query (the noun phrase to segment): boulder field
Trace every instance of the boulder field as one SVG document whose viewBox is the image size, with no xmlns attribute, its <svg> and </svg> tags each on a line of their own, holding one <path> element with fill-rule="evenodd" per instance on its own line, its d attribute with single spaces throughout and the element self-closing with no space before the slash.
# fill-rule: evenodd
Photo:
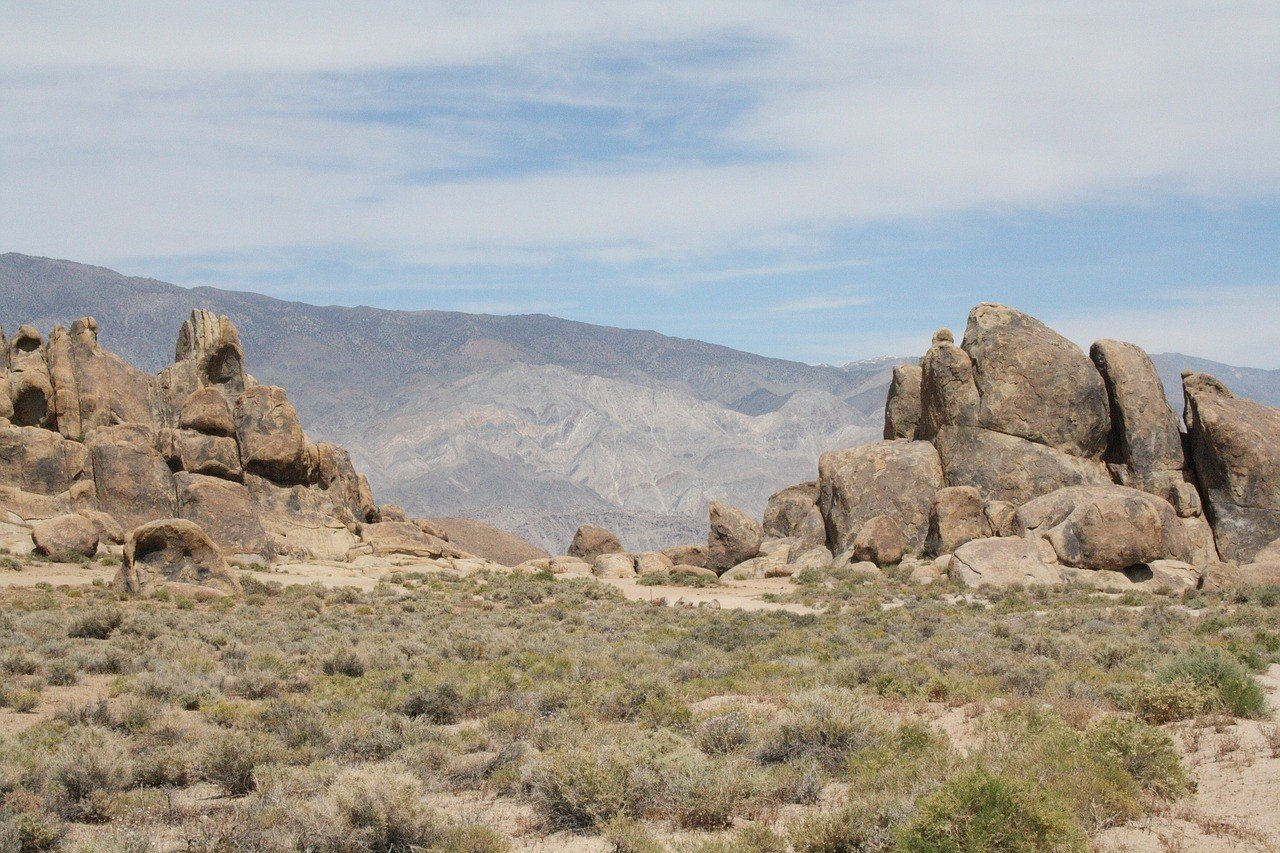
<svg viewBox="0 0 1280 853">
<path fill-rule="evenodd" d="M 227 318 L 197 309 L 180 328 L 173 364 L 154 376 L 140 371 L 98 343 L 98 323 L 90 316 L 53 330 L 46 341 L 36 328 L 23 324 L 9 340 L 0 328 L 0 549 L 64 560 L 84 559 L 113 548 L 124 560 L 116 585 L 125 593 L 147 593 L 163 583 L 205 588 L 215 594 L 234 594 L 239 588 L 229 563 L 267 563 L 282 559 L 358 563 L 368 559 L 477 561 L 448 542 L 447 534 L 429 522 L 410 520 L 399 507 L 376 505 L 367 480 L 356 472 L 344 448 L 308 438 L 284 389 L 259 384 L 245 370 L 245 354 L 236 329 Z"/>
<path fill-rule="evenodd" d="M 787 575 L 810 566 L 850 566 L 868 571 L 897 563 L 925 583 L 943 574 L 968 585 L 1036 585 L 1076 582 L 1113 590 L 1136 584 L 1176 589 L 1270 582 L 1280 579 L 1280 410 L 1235 397 L 1219 380 L 1204 374 L 1184 373 L 1185 417 L 1181 428 L 1149 355 L 1133 344 L 1103 339 L 1086 352 L 1039 321 L 1013 308 L 986 302 L 971 310 L 961 344 L 944 328 L 917 364 L 895 367 L 885 407 L 884 441 L 821 454 L 816 480 L 783 488 L 770 499 L 761 526 L 723 503 L 712 503 L 705 565 L 727 579 Z"/>
</svg>

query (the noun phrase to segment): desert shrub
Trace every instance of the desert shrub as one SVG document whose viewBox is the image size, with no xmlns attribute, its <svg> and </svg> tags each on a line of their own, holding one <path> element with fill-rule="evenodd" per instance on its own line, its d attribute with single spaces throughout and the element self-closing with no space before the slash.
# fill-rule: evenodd
<svg viewBox="0 0 1280 853">
<path fill-rule="evenodd" d="M 401 705 L 401 712 L 412 718 L 424 718 L 433 724 L 444 725 L 455 723 L 462 717 L 465 702 L 464 698 L 455 686 L 449 683 L 441 683 L 433 685 L 417 687 L 408 694 Z"/>
<path fill-rule="evenodd" d="M 749 715 L 743 711 L 735 710 L 715 715 L 704 721 L 697 730 L 695 740 L 699 749 L 710 755 L 722 755 L 741 751 L 749 745 L 752 735 L 751 721 Z"/>
<path fill-rule="evenodd" d="M 339 821 L 340 832 L 352 849 L 384 851 L 388 853 L 408 853 L 434 845 L 439 835 L 439 818 L 425 806 L 423 799 L 425 792 L 420 781 L 403 771 L 382 767 L 347 771 L 338 777 L 330 788 L 332 805 Z"/>
<path fill-rule="evenodd" d="M 665 853 L 666 848 L 651 834 L 642 821 L 620 814 L 614 817 L 601 827 L 601 833 L 605 840 L 612 845 L 612 853 Z"/>
<path fill-rule="evenodd" d="M 1258 719 L 1267 717 L 1268 711 L 1264 692 L 1239 661 L 1220 649 L 1204 649 L 1182 654 L 1170 661 L 1157 673 L 1157 681 L 1166 684 L 1188 682 L 1209 693 L 1217 710 L 1239 717 Z"/>
<path fill-rule="evenodd" d="M 757 759 L 764 763 L 788 762 L 806 758 L 813 759 L 832 772 L 842 767 L 855 752 L 883 744 L 890 730 L 881 715 L 867 708 L 855 693 L 845 690 L 830 688 L 801 694 L 775 722 L 757 752 Z"/>
<path fill-rule="evenodd" d="M 848 853 L 852 851 L 887 849 L 876 841 L 880 834 L 872 823 L 872 818 L 868 813 L 855 807 L 847 807 L 831 812 L 809 814 L 789 826 L 788 839 L 796 853 Z"/>
<path fill-rule="evenodd" d="M 1214 700 L 1209 690 L 1186 678 L 1181 678 L 1167 682 L 1145 681 L 1132 686 L 1124 695 L 1125 705 L 1145 722 L 1157 725 L 1196 717 L 1205 712 Z"/>
<path fill-rule="evenodd" d="M 10 814 L 0 809 L 0 850 L 4 853 L 42 853 L 56 849 L 66 832 L 66 827 L 57 816 L 40 810 L 26 810 Z"/>
<path fill-rule="evenodd" d="M 29 688 L 15 687 L 14 688 L 0 689 L 0 707 L 8 707 L 15 711 L 22 713 L 29 713 L 40 705 L 40 692 Z"/>
<path fill-rule="evenodd" d="M 1026 851 L 1036 853 L 1044 851 L 1085 851 L 1087 847 L 1085 835 L 1069 813 L 1031 785 L 996 775 L 984 768 L 978 767 L 952 779 L 920 803 L 918 813 L 899 836 L 903 850 L 924 853 L 962 853 L 966 851 Z"/>
<path fill-rule="evenodd" d="M 81 727 L 69 731 L 60 746 L 46 758 L 43 769 L 46 782 L 65 817 L 89 820 L 99 817 L 107 795 L 124 789 L 133 783 L 133 765 L 130 750 L 122 737 L 105 729 Z"/>
<path fill-rule="evenodd" d="M 348 647 L 341 647 L 332 651 L 321 663 L 322 672 L 326 675 L 341 675 L 353 678 L 363 677 L 367 668 L 364 660 L 355 649 Z"/>
<path fill-rule="evenodd" d="M 199 763 L 200 775 L 206 780 L 220 787 L 229 796 L 242 796 L 256 789 L 255 768 L 269 759 L 269 751 L 263 742 L 245 733 L 231 731 L 218 734 L 206 747 Z"/>
<path fill-rule="evenodd" d="M 124 615 L 118 608 L 108 608 L 87 613 L 76 618 L 71 624 L 68 630 L 68 636 L 74 638 L 104 640 L 108 639 L 115 630 L 123 623 Z"/>
<path fill-rule="evenodd" d="M 734 813 L 756 793 L 755 778 L 749 768 L 741 764 L 729 764 L 712 759 L 689 748 L 662 757 L 651 770 L 658 780 L 653 793 L 654 809 L 667 816 L 678 826 L 686 829 L 717 830 L 729 826 Z"/>
<path fill-rule="evenodd" d="M 1094 749 L 1118 762 L 1143 790 L 1163 799 L 1176 799 L 1195 790 L 1195 784 L 1183 765 L 1173 740 L 1167 732 L 1137 720 L 1114 718 L 1108 718 L 1092 725 L 1087 732 L 1087 739 Z"/>
<path fill-rule="evenodd" d="M 1003 714 L 987 722 L 983 731 L 982 755 L 993 772 L 1043 794 L 1071 812 L 1090 831 L 1120 824 L 1141 816 L 1143 810 L 1138 783 L 1127 771 L 1119 758 L 1068 726 L 1055 714 L 1038 710 L 1024 709 Z"/>
<path fill-rule="evenodd" d="M 759 826 L 752 826 L 739 831 L 729 838 L 705 842 L 696 848 L 695 853 L 787 853 L 788 848 L 785 840 L 770 828 Z"/>
<path fill-rule="evenodd" d="M 546 754 L 541 762 L 533 768 L 526 782 L 529 797 L 535 808 L 550 827 L 558 828 L 587 829 L 602 827 L 617 816 L 625 814 L 641 805 L 641 787 L 631 760 L 611 746 L 593 746 L 581 745 Z"/>
</svg>

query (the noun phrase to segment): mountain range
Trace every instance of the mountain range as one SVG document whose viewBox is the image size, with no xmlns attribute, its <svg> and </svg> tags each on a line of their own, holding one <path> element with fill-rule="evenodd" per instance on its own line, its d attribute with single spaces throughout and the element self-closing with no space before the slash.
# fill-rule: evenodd
<svg viewBox="0 0 1280 853">
<path fill-rule="evenodd" d="M 381 501 L 399 503 L 418 516 L 466 516 L 493 523 L 553 552 L 562 552 L 577 525 L 588 521 L 612 527 L 629 548 L 660 547 L 705 536 L 707 502 L 722 499 L 759 516 L 768 495 L 783 486 L 815 476 L 814 461 L 822 451 L 879 438 L 891 369 L 908 358 L 886 357 L 837 367 L 768 358 L 717 345 L 644 331 L 598 326 L 539 314 L 512 316 L 309 305 L 251 293 L 204 287 L 188 288 L 78 263 L 11 253 L 0 255 L 0 319 L 10 328 L 27 321 L 43 331 L 88 314 L 99 319 L 102 343 L 144 369 L 155 371 L 172 361 L 173 334 L 194 307 L 228 315 L 240 330 L 250 370 L 260 382 L 285 386 L 311 435 L 345 445 Z M 1214 373 L 1239 394 L 1280 406 L 1280 372 L 1234 367 L 1174 353 L 1153 355 L 1176 410 L 1181 411 L 1179 375 L 1186 368 Z"/>
</svg>

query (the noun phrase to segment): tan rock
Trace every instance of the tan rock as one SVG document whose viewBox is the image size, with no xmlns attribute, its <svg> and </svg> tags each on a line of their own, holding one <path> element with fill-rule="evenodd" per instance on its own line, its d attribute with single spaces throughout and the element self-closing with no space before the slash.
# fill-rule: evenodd
<svg viewBox="0 0 1280 853">
<path fill-rule="evenodd" d="M 154 428 L 158 423 L 156 415 L 156 377 L 129 365 L 125 360 L 101 347 L 98 340 L 98 323 L 91 317 L 84 317 L 73 321 L 69 331 L 70 351 L 81 433 L 87 437 L 100 428 L 123 424 L 139 424 Z"/>
<path fill-rule="evenodd" d="M 206 386 L 191 393 L 184 402 L 180 412 L 178 424 L 180 428 L 192 430 L 209 435 L 230 437 L 235 435 L 235 425 L 232 411 L 227 399 L 221 391 L 214 387 Z"/>
<path fill-rule="evenodd" d="M 579 558 L 587 562 L 592 562 L 600 555 L 610 553 L 620 553 L 624 550 L 616 536 L 611 531 L 596 525 L 587 524 L 579 527 L 574 536 L 568 550 L 568 556 Z"/>
<path fill-rule="evenodd" d="M 703 544 L 689 545 L 676 546 L 664 549 L 663 553 L 677 565 L 691 565 L 705 568 L 707 556 L 707 546 Z"/>
<path fill-rule="evenodd" d="M 818 487 L 817 482 L 806 482 L 789 487 L 776 493 L 769 498 L 764 517 L 763 532 L 764 537 L 781 538 L 795 537 L 808 546 L 826 545 L 826 532 L 821 510 L 817 507 Z"/>
<path fill-rule="evenodd" d="M 974 540 L 963 545 L 951 556 L 950 578 L 970 587 L 990 586 L 999 587 L 1048 585 L 1060 582 L 1061 576 L 1056 568 L 1042 562 L 1034 542 L 1020 537 L 1001 537 Z"/>
<path fill-rule="evenodd" d="M 718 501 L 713 501 L 710 506 L 709 515 L 710 526 L 707 547 L 707 568 L 720 573 L 756 556 L 759 552 L 763 536 L 762 526 L 742 511 Z"/>
<path fill-rule="evenodd" d="M 9 345 L 8 396 L 11 402 L 10 422 L 20 427 L 56 428 L 56 413 L 52 380 L 43 346 L 43 338 L 33 326 L 22 325 Z"/>
<path fill-rule="evenodd" d="M 869 519 L 859 530 L 852 544 L 851 557 L 854 561 L 868 561 L 880 566 L 900 563 L 906 552 L 908 545 L 905 533 L 901 524 L 892 517 L 881 515 Z"/>
<path fill-rule="evenodd" d="M 922 368 L 918 365 L 899 365 L 894 368 L 885 408 L 885 418 L 883 439 L 914 439 L 921 415 L 921 402 Z"/>
<path fill-rule="evenodd" d="M 978 424 L 986 429 L 1022 438 L 1080 458 L 1098 458 L 1106 449 L 1110 431 L 1109 403 L 1103 379 L 1087 355 L 1076 345 L 1025 313 L 994 303 L 981 303 L 971 311 L 962 347 L 974 361 L 974 377 L 980 400 Z"/>
<path fill-rule="evenodd" d="M 240 482 L 243 478 L 238 445 L 233 438 L 215 435 L 210 435 L 189 430 L 168 431 L 173 436 L 178 463 L 183 471 Z"/>
<path fill-rule="evenodd" d="M 99 543 L 99 536 L 97 527 L 92 521 L 78 514 L 70 514 L 35 522 L 32 526 L 32 536 L 37 552 L 53 559 L 69 560 L 79 557 L 92 557 L 96 554 Z"/>
<path fill-rule="evenodd" d="M 88 446 L 92 461 L 98 506 L 110 514 L 126 528 L 131 529 L 152 521 L 177 517 L 175 485 L 166 461 L 155 448 L 155 436 L 150 427 L 134 424 L 98 428 L 89 438 Z"/>
<path fill-rule="evenodd" d="M 853 538 L 870 519 L 878 515 L 889 515 L 902 525 L 909 550 L 922 549 L 927 532 L 929 516 L 936 493 L 944 484 L 937 451 L 928 441 L 889 441 L 824 453 L 819 460 L 819 505 L 823 513 L 829 538 L 828 546 L 835 554 L 852 543 Z"/>
<path fill-rule="evenodd" d="M 123 528 L 115 518 L 108 514 L 99 510 L 87 509 L 81 509 L 76 512 L 90 521 L 97 531 L 99 542 L 104 545 L 121 545 L 125 542 L 126 534 Z"/>
<path fill-rule="evenodd" d="M 1120 482 L 1164 497 L 1165 477 L 1171 474 L 1178 476 L 1185 465 L 1182 443 L 1176 416 L 1166 399 L 1161 381 L 1153 363 L 1145 351 L 1133 344 L 1112 340 L 1102 340 L 1093 344 L 1089 355 L 1102 376 L 1109 396 L 1112 431 L 1106 459 L 1124 473 Z"/>
<path fill-rule="evenodd" d="M 718 578 L 715 572 L 704 567 L 688 564 L 676 564 L 672 570 L 672 574 L 681 574 L 711 579 Z"/>
<path fill-rule="evenodd" d="M 1248 585 L 1256 586 L 1271 585 L 1280 585 L 1280 561 L 1274 562 L 1253 562 L 1241 565 L 1239 569 L 1243 581 Z"/>
<path fill-rule="evenodd" d="M 925 553 L 935 556 L 952 552 L 961 545 L 974 539 L 985 538 L 993 536 L 993 529 L 987 518 L 982 497 L 976 488 L 969 486 L 946 487 L 938 491 L 931 512 L 928 533 L 925 544 Z"/>
<path fill-rule="evenodd" d="M 980 402 L 974 376 L 974 366 L 969 354 L 954 344 L 949 331 L 942 330 L 935 338 L 933 345 L 921 360 L 921 412 L 916 434 L 916 439 L 931 440 L 944 425 L 977 425 Z"/>
<path fill-rule="evenodd" d="M 272 386 L 254 386 L 246 390 L 238 399 L 235 406 L 236 433 L 240 448 L 241 461 L 245 470 L 284 485 L 299 485 L 313 483 L 318 477 L 319 449 L 307 439 L 300 426 L 297 414 L 283 389 Z"/>
<path fill-rule="evenodd" d="M 1232 395 L 1222 383 L 1207 374 L 1185 373 L 1183 379 L 1186 403 L 1185 415 L 1194 466 L 1213 527 L 1218 550 L 1224 559 L 1242 563 L 1252 561 L 1263 547 L 1280 536 L 1280 410 Z"/>
<path fill-rule="evenodd" d="M 960 426 L 944 426 L 934 440 L 948 486 L 974 486 L 988 501 L 1006 501 L 1019 506 L 1040 496 L 1064 487 L 1086 484 L 1106 485 L 1112 482 L 1106 467 L 1101 461 L 1080 458 L 1016 436 L 979 428 Z"/>
<path fill-rule="evenodd" d="M 622 579 L 636 577 L 636 572 L 635 558 L 631 554 L 613 552 L 598 554 L 592 562 L 592 570 L 594 575 L 601 578 Z"/>
<path fill-rule="evenodd" d="M 410 522 L 388 521 L 363 525 L 360 532 L 361 542 L 372 549 L 372 554 L 379 557 L 402 556 L 423 558 L 462 557 L 468 556 L 445 541 L 425 533 L 416 525 Z"/>
<path fill-rule="evenodd" d="M 993 536 L 1004 537 L 1017 535 L 1016 522 L 1016 506 L 1008 501 L 987 501 L 984 506 L 984 514 Z"/>
<path fill-rule="evenodd" d="M 1221 593 L 1236 589 L 1245 585 L 1245 579 L 1239 566 L 1233 563 L 1217 562 L 1204 567 L 1202 572 L 1201 589 L 1207 592 Z"/>
<path fill-rule="evenodd" d="M 93 478 L 88 452 L 83 444 L 68 440 L 56 432 L 36 427 L 19 427 L 0 424 L 0 485 L 39 495 L 54 496 L 67 493 L 77 481 Z"/>
<path fill-rule="evenodd" d="M 643 575 L 649 572 L 661 571 L 668 572 L 674 568 L 674 562 L 668 557 L 660 552 L 651 551 L 639 553 L 635 557 L 635 570 L 638 575 Z"/>
<path fill-rule="evenodd" d="M 267 563 L 275 556 L 275 549 L 262 524 L 259 514 L 247 488 L 243 484 L 219 478 L 191 473 L 180 473 L 174 476 L 180 517 L 195 522 L 219 547 L 225 556 L 243 559 L 259 559 Z"/>
<path fill-rule="evenodd" d="M 1271 542 L 1258 551 L 1255 557 L 1255 562 L 1280 562 L 1280 539 L 1276 539 Z"/>
<path fill-rule="evenodd" d="M 115 585 L 120 592 L 136 595 L 148 595 L 164 586 L 180 592 L 224 594 L 240 594 L 242 590 L 235 574 L 227 564 L 217 545 L 193 522 L 181 519 L 163 519 L 142 525 L 132 531 L 125 544 L 123 562 L 116 576 Z"/>
</svg>

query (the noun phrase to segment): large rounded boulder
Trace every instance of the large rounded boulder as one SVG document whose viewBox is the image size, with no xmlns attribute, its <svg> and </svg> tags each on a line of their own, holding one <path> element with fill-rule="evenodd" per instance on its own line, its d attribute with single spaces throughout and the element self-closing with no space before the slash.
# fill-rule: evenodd
<svg viewBox="0 0 1280 853">
<path fill-rule="evenodd" d="M 894 368 L 885 408 L 885 419 L 883 436 L 885 440 L 914 438 L 921 413 L 921 393 L 922 371 L 920 365 L 899 365 Z"/>
<path fill-rule="evenodd" d="M 154 521 L 140 526 L 131 532 L 125 544 L 123 561 L 115 580 L 116 589 L 129 594 L 148 595 L 163 587 L 196 594 L 213 595 L 239 594 L 242 590 L 238 579 L 228 565 L 216 543 L 195 522 L 174 518 Z"/>
<path fill-rule="evenodd" d="M 98 526 L 90 519 L 78 514 L 68 514 L 32 523 L 32 536 L 37 552 L 53 559 L 70 560 L 93 557 L 96 553 L 99 545 L 100 537 Z"/>
<path fill-rule="evenodd" d="M 729 569 L 758 555 L 763 537 L 763 530 L 761 525 L 741 510 L 714 500 L 709 509 L 709 530 L 707 548 L 707 568 L 722 574 Z"/>
<path fill-rule="evenodd" d="M 918 550 L 923 546 L 928 527 L 929 515 L 937 492 L 944 484 L 938 453 L 930 442 L 895 440 L 824 453 L 819 460 L 819 505 L 825 520 L 829 551 L 838 554 L 853 544 L 853 539 L 866 523 L 877 516 L 886 515 L 896 520 L 902 526 L 909 550 Z"/>
<path fill-rule="evenodd" d="M 586 524 L 578 527 L 566 555 L 577 558 L 589 563 L 602 554 L 615 553 L 621 553 L 624 549 L 618 538 L 608 529 L 596 525 Z"/>
<path fill-rule="evenodd" d="M 974 362 L 974 378 L 980 399 L 978 421 L 985 428 L 1031 441 L 1079 457 L 1092 458 L 1101 456 L 1107 446 L 1110 430 L 1109 404 L 1105 384 L 1094 364 L 1078 346 L 1022 311 L 993 303 L 981 303 L 971 311 L 962 346 Z"/>
<path fill-rule="evenodd" d="M 818 483 L 812 481 L 791 486 L 776 493 L 769 498 L 763 520 L 763 533 L 766 538 L 796 538 L 808 547 L 825 545 L 826 538 L 825 525 L 821 512 L 817 507 Z"/>
</svg>

